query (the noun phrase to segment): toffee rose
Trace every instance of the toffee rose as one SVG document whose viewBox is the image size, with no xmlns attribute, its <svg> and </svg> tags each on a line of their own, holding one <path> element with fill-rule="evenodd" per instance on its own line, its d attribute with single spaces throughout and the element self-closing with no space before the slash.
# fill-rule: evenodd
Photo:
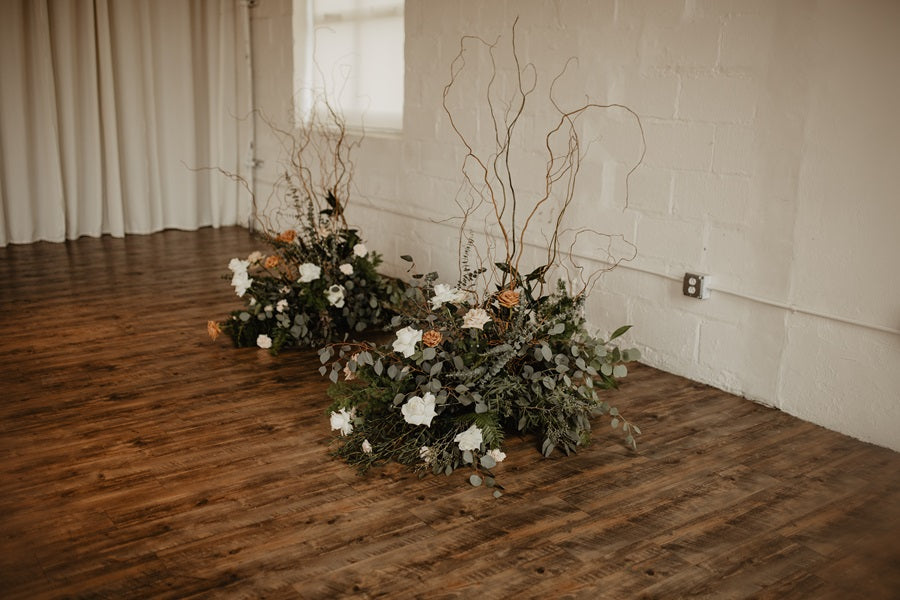
<svg viewBox="0 0 900 600">
<path fill-rule="evenodd" d="M 519 292 L 514 290 L 506 289 L 497 294 L 497 299 L 501 306 L 512 309 L 511 308 L 518 306 L 520 298 Z"/>
<path fill-rule="evenodd" d="M 282 242 L 290 243 L 294 241 L 296 237 L 296 231 L 290 229 L 283 232 L 276 237 L 276 240 Z"/>
<path fill-rule="evenodd" d="M 440 331 L 434 330 L 430 330 L 423 333 L 422 337 L 422 341 L 425 346 L 430 347 L 435 347 L 440 344 L 443 339 L 443 337 Z"/>
</svg>

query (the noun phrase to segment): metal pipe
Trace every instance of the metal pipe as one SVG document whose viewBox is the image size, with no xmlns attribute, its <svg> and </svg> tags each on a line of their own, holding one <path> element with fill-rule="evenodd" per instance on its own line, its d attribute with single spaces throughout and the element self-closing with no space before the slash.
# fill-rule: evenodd
<svg viewBox="0 0 900 600">
<path fill-rule="evenodd" d="M 251 232 L 255 231 L 257 216 L 256 187 L 256 170 L 259 164 L 255 154 L 256 136 L 256 116 L 253 61 L 252 44 L 252 33 L 250 13 L 251 9 L 257 6 L 259 0 L 240 0 L 243 7 L 243 17 L 245 50 L 244 54 L 248 79 L 248 98 L 250 125 L 250 134 L 245 162 L 245 166 L 249 169 L 249 181 L 248 186 L 251 193 L 251 200 L 250 213 L 248 219 L 248 227 Z"/>
</svg>

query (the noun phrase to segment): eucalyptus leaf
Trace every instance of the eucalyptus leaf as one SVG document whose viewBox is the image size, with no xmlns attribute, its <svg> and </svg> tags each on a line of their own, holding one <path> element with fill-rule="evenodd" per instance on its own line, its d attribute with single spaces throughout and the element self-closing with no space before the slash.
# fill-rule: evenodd
<svg viewBox="0 0 900 600">
<path fill-rule="evenodd" d="M 560 334 L 565 331 L 565 324 L 560 322 L 555 324 L 549 329 L 548 334 L 552 336 Z"/>
<path fill-rule="evenodd" d="M 470 483 L 475 487 L 482 485 L 482 478 L 476 474 L 472 474 L 469 479 Z"/>
<path fill-rule="evenodd" d="M 493 457 L 487 454 L 480 456 L 479 462 L 482 467 L 486 469 L 490 469 L 494 468 L 497 464 Z"/>
<path fill-rule="evenodd" d="M 628 371 L 627 372 L 627 367 L 623 364 L 617 364 L 613 369 L 613 376 L 617 378 L 622 378 L 626 376 Z"/>
</svg>

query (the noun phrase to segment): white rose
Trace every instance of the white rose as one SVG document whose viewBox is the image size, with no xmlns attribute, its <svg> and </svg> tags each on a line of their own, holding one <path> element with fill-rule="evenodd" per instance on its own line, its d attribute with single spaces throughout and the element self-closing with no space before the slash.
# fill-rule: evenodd
<svg viewBox="0 0 900 600">
<path fill-rule="evenodd" d="M 237 258 L 233 258 L 229 263 L 228 268 L 235 274 L 243 273 L 246 274 L 247 269 L 249 265 L 249 261 L 241 260 Z"/>
<path fill-rule="evenodd" d="M 264 312 L 270 313 L 274 310 L 273 309 L 272 305 L 267 305 L 263 308 Z"/>
<path fill-rule="evenodd" d="M 342 409 L 337 412 L 331 412 L 330 417 L 331 430 L 340 430 L 341 435 L 349 435 L 353 430 L 352 420 L 355 412 L 352 408 L 349 413 L 346 409 Z"/>
<path fill-rule="evenodd" d="M 488 452 L 488 454 L 497 463 L 503 462 L 507 455 L 499 449 L 493 449 Z"/>
<path fill-rule="evenodd" d="M 344 263 L 339 266 L 339 269 L 343 274 L 348 276 L 353 274 L 354 270 L 352 265 L 348 263 Z"/>
<path fill-rule="evenodd" d="M 272 347 L 272 339 L 268 335 L 264 334 L 260 334 L 257 338 L 256 342 L 258 347 L 264 349 L 268 349 Z"/>
<path fill-rule="evenodd" d="M 288 301 L 285 299 L 280 299 L 276 304 L 276 308 L 277 312 L 282 313 L 288 308 Z"/>
<path fill-rule="evenodd" d="M 247 261 L 250 264 L 255 264 L 262 260 L 264 255 L 259 251 L 254 251 L 248 256 Z"/>
<path fill-rule="evenodd" d="M 420 458 L 427 464 L 431 463 L 434 457 L 434 452 L 432 448 L 423 445 L 420 449 L 419 454 Z"/>
<path fill-rule="evenodd" d="M 405 357 L 411 357 L 416 350 L 416 343 L 421 341 L 423 331 L 414 329 L 410 325 L 396 332 L 397 339 L 392 344 L 393 351 L 401 353 Z"/>
<path fill-rule="evenodd" d="M 373 453 L 373 449 L 370 443 L 366 438 L 362 443 L 361 447 L 364 453 L 369 454 Z"/>
<path fill-rule="evenodd" d="M 465 297 L 465 293 L 455 288 L 445 284 L 436 284 L 434 287 L 434 295 L 431 301 L 432 309 L 435 310 L 439 308 L 444 302 L 459 302 Z"/>
<path fill-rule="evenodd" d="M 249 304 L 251 307 L 256 305 L 257 301 L 255 297 L 251 297 L 249 301 Z"/>
<path fill-rule="evenodd" d="M 300 277 L 298 281 L 302 283 L 308 283 L 320 278 L 321 272 L 321 268 L 318 266 L 311 263 L 304 263 L 299 266 Z"/>
<path fill-rule="evenodd" d="M 234 288 L 237 296 L 242 297 L 250 287 L 253 281 L 244 270 L 243 272 L 235 272 L 234 276 L 232 277 L 231 284 Z"/>
<path fill-rule="evenodd" d="M 344 305 L 344 289 L 342 286 L 334 284 L 328 289 L 325 294 L 330 304 L 338 308 L 342 308 Z"/>
<path fill-rule="evenodd" d="M 461 451 L 474 451 L 479 449 L 483 441 L 482 431 L 476 425 L 472 425 L 469 429 L 455 436 L 454 441 L 458 443 L 458 446 Z"/>
<path fill-rule="evenodd" d="M 369 253 L 366 247 L 363 243 L 359 243 L 353 246 L 353 252 L 357 257 L 364 257 Z"/>
<path fill-rule="evenodd" d="M 427 391 L 424 397 L 414 396 L 408 399 L 406 403 L 400 408 L 406 422 L 413 425 L 423 425 L 429 427 L 433 418 L 436 416 L 435 407 L 435 396 Z"/>
<path fill-rule="evenodd" d="M 463 316 L 463 328 L 472 328 L 483 329 L 483 326 L 491 320 L 487 312 L 481 308 L 472 308 Z"/>
</svg>

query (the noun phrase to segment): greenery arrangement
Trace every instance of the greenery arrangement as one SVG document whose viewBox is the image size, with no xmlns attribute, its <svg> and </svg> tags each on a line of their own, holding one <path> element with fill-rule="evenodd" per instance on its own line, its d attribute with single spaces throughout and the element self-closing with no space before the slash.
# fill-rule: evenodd
<svg viewBox="0 0 900 600">
<path fill-rule="evenodd" d="M 574 199 L 575 181 L 583 157 L 577 121 L 592 110 L 620 110 L 634 119 L 641 132 L 641 157 L 626 175 L 626 204 L 628 178 L 643 158 L 643 133 L 637 115 L 625 106 L 588 104 L 565 110 L 549 94 L 560 119 L 543 140 L 548 154 L 544 192 L 527 206 L 515 181 L 515 161 L 511 159 L 512 138 L 534 86 L 532 64 L 521 65 L 516 53 L 514 24 L 511 50 L 519 81 L 511 98 L 497 99 L 492 85 L 496 77 L 495 44 L 473 37 L 463 38 L 445 90 L 443 107 L 466 152 L 461 171 L 471 195 L 461 207 L 459 278 L 455 285 L 440 283 L 438 273 L 415 274 L 406 292 L 404 308 L 393 318 L 394 338 L 388 345 L 349 343 L 328 345 L 320 350 L 321 373 L 331 378 L 329 417 L 332 429 L 339 432 L 333 453 L 362 470 L 393 460 L 421 473 L 449 474 L 461 467 L 471 467 L 470 483 L 495 488 L 494 496 L 501 495 L 492 470 L 507 457 L 502 448 L 505 434 L 536 434 L 543 454 L 574 452 L 590 440 L 592 417 L 605 414 L 633 448 L 639 429 L 602 398 L 627 372 L 626 362 L 640 358 L 637 349 L 619 349 L 614 342 L 631 327 L 621 326 L 604 340 L 589 333 L 583 311 L 585 297 L 601 273 L 630 257 L 611 257 L 589 274 L 575 262 L 573 248 L 580 234 L 602 234 L 586 228 L 566 228 L 566 214 Z M 493 71 L 486 95 L 496 146 L 486 153 L 477 151 L 455 120 L 447 101 L 462 69 L 468 40 L 488 50 Z M 520 267 L 529 242 L 526 231 L 538 220 L 549 224 L 546 260 L 531 271 Z M 474 220 L 488 224 L 485 247 L 479 247 L 466 224 Z M 546 291 L 548 277 L 564 271 L 568 281 Z M 498 251 L 502 260 L 482 259 Z M 553 206 L 553 215 L 535 216 Z"/>
<path fill-rule="evenodd" d="M 265 236 L 272 247 L 267 255 L 255 252 L 245 259 L 232 259 L 229 266 L 232 273 L 231 282 L 237 294 L 246 300 L 245 307 L 232 311 L 230 318 L 221 323 L 212 322 L 208 324 L 210 335 L 215 338 L 220 332 L 228 333 L 237 347 L 256 346 L 276 352 L 290 346 L 313 347 L 385 324 L 393 313 L 389 307 L 398 301 L 400 289 L 394 281 L 383 277 L 376 270 L 382 257 L 367 249 L 354 229 L 321 230 L 308 225 L 299 231 L 287 230 L 276 236 Z"/>
<path fill-rule="evenodd" d="M 626 362 L 640 358 L 637 349 L 621 350 L 610 343 L 629 329 L 621 326 L 605 341 L 587 333 L 582 308 L 584 296 L 572 297 L 562 284 L 551 294 L 538 296 L 534 284 L 541 276 L 540 269 L 523 278 L 509 277 L 514 284 L 480 300 L 465 289 L 479 271 L 468 272 L 455 288 L 438 282 L 434 273 L 414 280 L 408 291 L 410 311 L 394 318 L 393 325 L 399 327 L 390 346 L 354 343 L 326 347 L 319 351 L 323 372 L 331 378 L 330 426 L 342 434 L 335 454 L 363 470 L 391 459 L 419 471 L 449 474 L 462 465 L 471 465 L 475 472 L 469 477 L 472 485 L 496 485 L 491 469 L 505 458 L 502 446 L 505 431 L 539 434 L 543 454 L 548 456 L 557 448 L 568 454 L 589 441 L 592 417 L 610 414 L 613 428 L 621 427 L 627 443 L 634 447 L 639 429 L 601 398 L 601 391 L 616 386 L 616 379 L 627 374 Z"/>
<path fill-rule="evenodd" d="M 347 134 L 344 118 L 322 97 L 320 103 L 322 109 L 312 113 L 289 133 L 269 124 L 270 129 L 279 136 L 290 158 L 275 189 L 284 191 L 283 202 L 271 213 L 294 224 L 281 232 L 270 223 L 258 218 L 261 240 L 269 246 L 267 252 L 254 252 L 245 259 L 235 258 L 229 262 L 231 285 L 246 305 L 233 311 L 225 321 L 208 321 L 208 333 L 214 340 L 224 331 L 238 347 L 255 346 L 268 349 L 273 353 L 292 346 L 308 348 L 343 339 L 351 334 L 384 327 L 394 314 L 393 306 L 399 301 L 403 287 L 398 281 L 379 275 L 380 254 L 367 249 L 358 231 L 348 225 L 346 214 L 351 195 L 353 166 L 352 154 L 362 141 L 362 136 L 351 139 Z M 236 175 L 224 173 L 230 177 L 240 180 Z"/>
</svg>

